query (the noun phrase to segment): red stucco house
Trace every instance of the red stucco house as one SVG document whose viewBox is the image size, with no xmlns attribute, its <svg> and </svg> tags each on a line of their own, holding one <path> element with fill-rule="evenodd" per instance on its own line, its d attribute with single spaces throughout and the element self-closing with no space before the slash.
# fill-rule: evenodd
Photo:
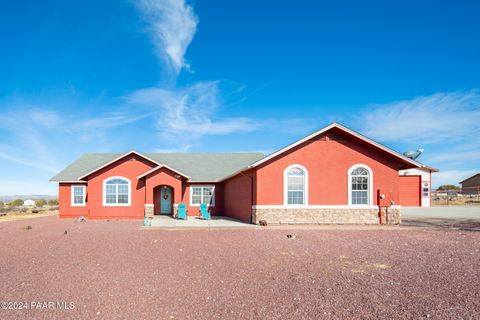
<svg viewBox="0 0 480 320">
<path fill-rule="evenodd" d="M 146 216 L 175 213 L 179 202 L 187 205 L 188 215 L 198 215 L 201 202 L 208 204 L 211 215 L 224 215 L 247 222 L 258 223 L 263 219 L 268 223 L 399 223 L 402 200 L 401 179 L 405 177 L 405 172 L 419 170 L 429 175 L 437 169 L 428 167 L 337 123 L 334 123 L 268 156 L 258 153 L 142 153 L 131 151 L 124 154 L 85 154 L 51 179 L 59 183 L 59 211 L 61 217 L 72 217 L 85 216 L 91 219 L 141 219 Z M 420 196 L 430 196 L 419 179 L 418 192 Z M 409 189 L 408 198 L 413 191 Z"/>
</svg>

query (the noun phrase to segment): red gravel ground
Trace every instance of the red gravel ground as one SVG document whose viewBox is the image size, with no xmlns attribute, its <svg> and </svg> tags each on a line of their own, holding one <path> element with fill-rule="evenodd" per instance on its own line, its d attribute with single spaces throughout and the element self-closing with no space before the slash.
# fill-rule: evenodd
<svg viewBox="0 0 480 320">
<path fill-rule="evenodd" d="M 226 230 L 146 230 L 139 228 L 139 221 L 91 221 L 79 223 L 54 217 L 47 217 L 21 221 L 0 223 L 1 254 L 0 259 L 0 301 L 74 302 L 74 310 L 18 310 L 0 309 L 0 319 L 227 319 L 480 319 L 480 232 L 459 231 L 440 229 L 391 229 L 383 227 L 375 230 L 292 230 L 269 228 Z M 289 233 L 297 234 L 296 240 L 285 237 Z M 31 224 L 32 230 L 23 229 Z"/>
</svg>

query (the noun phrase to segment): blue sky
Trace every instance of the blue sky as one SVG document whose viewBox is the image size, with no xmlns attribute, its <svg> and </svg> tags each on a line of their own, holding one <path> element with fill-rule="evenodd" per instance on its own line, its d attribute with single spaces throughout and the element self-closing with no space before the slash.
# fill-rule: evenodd
<svg viewBox="0 0 480 320">
<path fill-rule="evenodd" d="M 426 151 L 418 160 L 441 170 L 434 178 L 434 185 L 457 182 L 480 170 L 480 26 L 478 1 L 331 1 L 227 1 L 213 0 L 192 2 L 181 0 L 87 1 L 46 1 L 41 2 L 21 1 L 2 3 L 0 13 L 0 168 L 0 194 L 57 193 L 56 185 L 47 181 L 53 175 L 85 152 L 162 151 L 252 151 L 271 152 L 336 120 L 399 151 L 423 147 Z"/>
</svg>

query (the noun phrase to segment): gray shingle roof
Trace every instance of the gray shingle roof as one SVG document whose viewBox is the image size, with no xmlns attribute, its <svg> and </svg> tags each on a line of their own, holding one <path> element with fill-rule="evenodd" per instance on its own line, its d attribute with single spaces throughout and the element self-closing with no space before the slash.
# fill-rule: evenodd
<svg viewBox="0 0 480 320">
<path fill-rule="evenodd" d="M 206 182 L 212 182 L 220 180 L 246 167 L 250 164 L 259 160 L 265 156 L 261 153 L 143 153 L 143 155 L 161 164 L 164 164 L 191 177 L 191 181 Z M 56 175 L 49 181 L 79 181 L 80 177 L 122 156 L 124 154 L 114 153 L 90 153 L 82 156 Z"/>
</svg>

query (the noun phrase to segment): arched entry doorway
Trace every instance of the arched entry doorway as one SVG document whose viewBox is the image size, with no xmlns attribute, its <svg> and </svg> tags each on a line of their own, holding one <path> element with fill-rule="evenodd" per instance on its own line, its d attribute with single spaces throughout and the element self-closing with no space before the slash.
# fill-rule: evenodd
<svg viewBox="0 0 480 320">
<path fill-rule="evenodd" d="M 162 185 L 154 188 L 154 198 L 155 214 L 166 215 L 173 215 L 173 207 L 174 191 L 172 187 L 167 185 Z"/>
</svg>

